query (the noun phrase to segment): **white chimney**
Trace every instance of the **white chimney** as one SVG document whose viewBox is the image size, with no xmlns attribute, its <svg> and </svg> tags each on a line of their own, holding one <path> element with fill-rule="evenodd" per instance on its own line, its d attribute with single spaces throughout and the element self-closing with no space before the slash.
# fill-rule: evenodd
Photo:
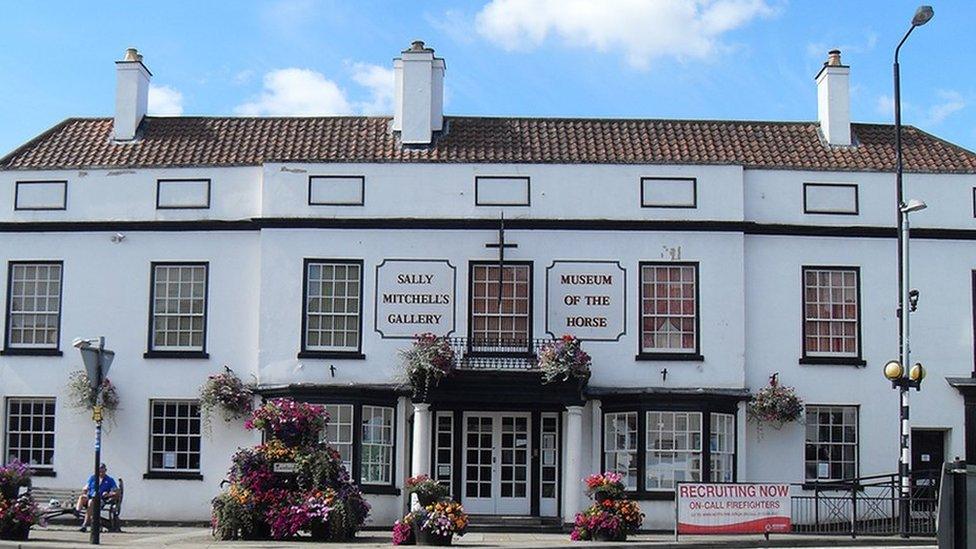
<svg viewBox="0 0 976 549">
<path fill-rule="evenodd" d="M 840 50 L 831 50 L 828 55 L 828 59 L 816 77 L 818 98 L 818 118 L 823 135 L 828 144 L 840 146 L 851 146 L 850 87 L 849 83 L 850 67 L 842 64 Z"/>
<path fill-rule="evenodd" d="M 426 47 L 422 41 L 414 41 L 409 49 L 403 51 L 401 57 L 394 60 L 395 84 L 395 110 L 392 130 L 399 131 L 402 144 L 430 144 L 432 140 L 432 132 L 443 130 L 443 83 L 445 64 L 443 59 L 434 57 L 434 50 Z"/>
<path fill-rule="evenodd" d="M 113 138 L 118 141 L 130 141 L 136 138 L 138 128 L 147 111 L 149 84 L 152 75 L 143 63 L 143 56 L 134 48 L 128 48 L 122 61 L 116 61 L 117 80 L 115 114 L 113 128 Z"/>
</svg>

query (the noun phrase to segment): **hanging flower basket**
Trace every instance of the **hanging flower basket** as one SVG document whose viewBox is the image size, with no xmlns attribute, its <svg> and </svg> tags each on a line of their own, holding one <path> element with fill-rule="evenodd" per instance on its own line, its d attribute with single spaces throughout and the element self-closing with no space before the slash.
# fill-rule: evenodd
<svg viewBox="0 0 976 549">
<path fill-rule="evenodd" d="M 105 415 L 110 416 L 118 409 L 120 402 L 119 396 L 115 386 L 107 378 L 103 380 L 100 393 L 91 389 L 89 378 L 86 372 L 79 370 L 70 373 L 66 390 L 69 406 L 78 410 L 92 410 L 96 405 L 100 404 Z"/>
<path fill-rule="evenodd" d="M 777 429 L 788 423 L 799 421 L 804 409 L 802 400 L 797 396 L 794 388 L 778 384 L 777 373 L 770 376 L 769 385 L 759 390 L 752 398 L 747 407 L 747 412 L 749 420 L 756 422 L 759 426 L 770 425 Z"/>
<path fill-rule="evenodd" d="M 219 410 L 224 421 L 228 422 L 236 420 L 249 415 L 252 411 L 253 391 L 229 368 L 225 365 L 225 372 L 209 376 L 207 381 L 201 386 L 199 391 L 201 408 L 205 424 L 209 426 L 214 411 Z"/>
<path fill-rule="evenodd" d="M 425 400 L 429 388 L 435 386 L 445 377 L 451 374 L 454 368 L 455 354 L 448 338 L 428 333 L 424 333 L 416 336 L 411 348 L 400 351 L 403 362 L 403 380 L 412 387 L 414 396 L 421 401 Z"/>
<path fill-rule="evenodd" d="M 416 494 L 420 507 L 425 507 L 433 504 L 445 498 L 449 495 L 449 491 L 447 487 L 424 474 L 406 479 L 406 489 L 409 494 Z"/>
<path fill-rule="evenodd" d="M 585 384 L 591 375 L 590 368 L 592 361 L 591 356 L 582 350 L 580 339 L 568 334 L 545 344 L 540 349 L 538 355 L 538 366 L 542 373 L 542 382 L 546 384 L 573 379 Z"/>
</svg>

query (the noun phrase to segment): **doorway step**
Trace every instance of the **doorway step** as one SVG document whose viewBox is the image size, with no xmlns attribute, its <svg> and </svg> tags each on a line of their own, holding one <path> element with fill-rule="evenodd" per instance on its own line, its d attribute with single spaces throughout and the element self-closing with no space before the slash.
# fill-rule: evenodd
<svg viewBox="0 0 976 549">
<path fill-rule="evenodd" d="M 498 515 L 469 515 L 469 526 L 468 531 L 475 532 L 501 532 L 524 533 L 557 533 L 562 532 L 562 526 L 559 517 L 508 516 Z"/>
</svg>

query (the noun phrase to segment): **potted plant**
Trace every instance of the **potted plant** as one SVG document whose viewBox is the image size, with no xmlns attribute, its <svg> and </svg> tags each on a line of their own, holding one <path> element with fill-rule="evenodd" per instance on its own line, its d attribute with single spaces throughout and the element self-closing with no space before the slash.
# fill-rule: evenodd
<svg viewBox="0 0 976 549">
<path fill-rule="evenodd" d="M 264 431 L 270 438 L 277 439 L 290 446 L 297 446 L 317 441 L 319 434 L 325 427 L 325 411 L 323 407 L 289 399 L 281 398 L 268 401 L 252 413 L 251 417 L 245 422 L 245 428 Z"/>
<path fill-rule="evenodd" d="M 617 472 L 609 471 L 602 474 L 593 474 L 585 478 L 584 482 L 586 486 L 586 494 L 596 501 L 600 502 L 609 499 L 614 500 L 619 499 L 624 497 L 625 486 L 622 481 L 622 475 Z"/>
<path fill-rule="evenodd" d="M 602 474 L 589 475 L 584 481 L 587 493 L 595 502 L 584 511 L 576 515 L 570 538 L 575 541 L 589 540 L 594 541 L 625 541 L 629 535 L 637 532 L 643 523 L 644 515 L 636 502 L 626 497 L 625 487 L 619 473 L 609 471 Z"/>
<path fill-rule="evenodd" d="M 545 344 L 540 349 L 538 355 L 538 365 L 542 373 L 543 383 L 551 383 L 575 379 L 581 386 L 587 382 L 591 374 L 590 369 L 592 360 L 589 354 L 582 350 L 580 339 L 568 334 Z"/>
<path fill-rule="evenodd" d="M 797 396 L 794 388 L 778 384 L 778 372 L 769 377 L 769 384 L 757 392 L 748 403 L 747 410 L 748 418 L 758 424 L 760 431 L 764 424 L 768 424 L 777 429 L 781 428 L 784 424 L 797 421 L 801 418 L 804 409 L 802 400 Z"/>
<path fill-rule="evenodd" d="M 0 468 L 0 539 L 5 540 L 27 541 L 31 526 L 40 523 L 41 515 L 33 498 L 29 492 L 23 494 L 19 493 L 22 488 L 30 485 L 30 470 L 28 466 L 16 460 Z"/>
<path fill-rule="evenodd" d="M 212 523 L 214 536 L 222 540 L 237 539 L 253 540 L 288 539 L 307 533 L 316 541 L 349 541 L 363 525 L 371 509 L 345 468 L 338 451 L 319 440 L 319 434 L 327 424 L 328 416 L 322 407 L 283 399 L 275 399 L 258 408 L 245 423 L 246 428 L 264 430 L 268 441 L 255 447 L 239 449 L 232 458 L 232 464 L 225 482 L 230 486 L 212 501 Z"/>
<path fill-rule="evenodd" d="M 214 410 L 219 409 L 225 422 L 229 422 L 247 416 L 252 412 L 253 392 L 229 367 L 225 366 L 225 373 L 210 375 L 205 383 L 200 387 L 199 398 L 205 424 L 209 427 Z"/>
<path fill-rule="evenodd" d="M 408 384 L 412 387 L 415 397 L 421 401 L 426 399 L 426 395 L 429 388 L 436 385 L 454 370 L 455 354 L 448 338 L 428 333 L 416 335 L 411 347 L 400 352 L 403 362 L 403 376 Z"/>
<path fill-rule="evenodd" d="M 406 486 L 407 492 L 416 495 L 418 502 L 421 507 L 426 507 L 435 503 L 450 495 L 447 487 L 431 478 L 427 475 L 423 474 L 417 476 L 406 479 Z"/>
<path fill-rule="evenodd" d="M 468 517 L 460 503 L 449 500 L 443 500 L 412 512 L 394 525 L 394 532 L 401 544 L 410 544 L 410 537 L 405 532 L 405 524 L 409 524 L 413 535 L 412 539 L 417 545 L 448 546 L 452 544 L 454 535 L 463 536 L 467 530 L 468 522 Z"/>
</svg>

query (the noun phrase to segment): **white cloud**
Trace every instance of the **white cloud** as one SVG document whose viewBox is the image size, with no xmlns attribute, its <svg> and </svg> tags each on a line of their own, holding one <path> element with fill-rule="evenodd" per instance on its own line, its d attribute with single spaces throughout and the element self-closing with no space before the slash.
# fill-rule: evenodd
<svg viewBox="0 0 976 549">
<path fill-rule="evenodd" d="M 148 93 L 148 113 L 152 115 L 167 116 L 178 116 L 183 114 L 183 96 L 181 92 L 169 86 L 160 86 L 151 84 Z"/>
<path fill-rule="evenodd" d="M 938 102 L 925 107 L 910 102 L 902 101 L 902 117 L 906 123 L 919 125 L 925 128 L 939 125 L 952 115 L 968 106 L 962 94 L 954 90 L 939 90 L 935 94 Z M 892 97 L 887 95 L 880 95 L 876 101 L 876 110 L 878 114 L 889 120 L 893 117 L 894 107 L 894 101 Z"/>
<path fill-rule="evenodd" d="M 878 114 L 887 117 L 892 117 L 894 112 L 894 100 L 891 96 L 885 95 L 880 95 L 876 101 L 876 110 Z"/>
<path fill-rule="evenodd" d="M 320 73 L 311 70 L 298 68 L 284 68 L 265 73 L 263 80 L 264 91 L 254 100 L 240 105 L 234 110 L 239 114 L 251 116 L 262 115 L 285 115 L 304 116 L 350 114 L 352 109 L 344 91 L 335 83 Z"/>
<path fill-rule="evenodd" d="M 590 0 L 492 0 L 476 15 L 476 28 L 479 33 L 507 50 L 524 50 L 539 46 L 551 35 L 555 35 L 573 47 L 594 48 L 602 52 L 621 51 L 630 65 L 643 70 L 656 58 L 671 57 L 683 60 L 709 58 L 722 48 L 721 35 L 745 24 L 758 17 L 771 16 L 774 11 L 765 0 L 616 0 L 612 2 L 594 2 Z"/>
<path fill-rule="evenodd" d="M 931 106 L 927 110 L 923 120 L 924 126 L 934 126 L 939 124 L 953 114 L 963 109 L 966 105 L 964 98 L 959 92 L 952 90 L 940 90 L 936 93 L 941 102 Z"/>
<path fill-rule="evenodd" d="M 369 100 L 357 103 L 358 110 L 365 114 L 388 114 L 393 112 L 394 104 L 394 73 L 392 69 L 375 65 L 360 63 L 354 63 L 352 79 L 358 84 L 369 91 Z"/>
<path fill-rule="evenodd" d="M 371 114 L 392 114 L 394 95 L 394 77 L 392 69 L 364 63 L 349 63 L 352 80 L 365 91 L 363 100 L 353 100 L 347 90 L 321 73 L 309 69 L 291 68 L 280 69 L 268 72 L 263 76 L 263 91 L 259 96 L 236 107 L 235 113 L 252 116 L 264 115 L 305 116 L 328 115 L 343 115 L 356 113 Z"/>
</svg>

